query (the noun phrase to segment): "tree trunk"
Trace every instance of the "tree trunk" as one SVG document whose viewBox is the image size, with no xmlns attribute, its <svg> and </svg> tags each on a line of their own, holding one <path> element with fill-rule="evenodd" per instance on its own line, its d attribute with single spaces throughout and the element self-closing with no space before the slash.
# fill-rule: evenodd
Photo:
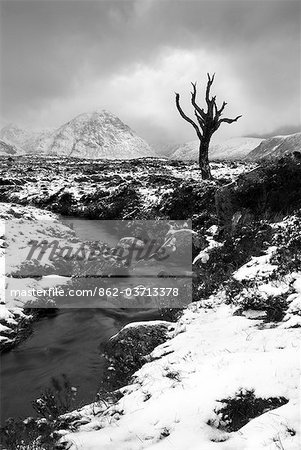
<svg viewBox="0 0 301 450">
<path fill-rule="evenodd" d="M 203 179 L 212 179 L 212 177 L 210 169 L 208 153 L 209 151 L 209 145 L 210 139 L 204 139 L 200 142 L 199 151 L 199 166 L 201 170 L 202 178 Z"/>
</svg>

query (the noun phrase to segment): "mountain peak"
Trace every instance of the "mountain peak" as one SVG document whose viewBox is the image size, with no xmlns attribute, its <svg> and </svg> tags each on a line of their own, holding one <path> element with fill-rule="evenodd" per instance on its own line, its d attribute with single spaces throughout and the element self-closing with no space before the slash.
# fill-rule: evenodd
<svg viewBox="0 0 301 450">
<path fill-rule="evenodd" d="M 15 145 L 26 153 L 67 156 L 83 158 L 125 159 L 129 159 L 156 155 L 149 145 L 115 115 L 104 109 L 97 109 L 93 111 L 80 114 L 75 117 L 55 130 L 49 130 L 41 132 L 35 132 L 22 129 L 12 124 L 2 129 L 0 133 L 0 139 L 2 139 L 10 144 Z"/>
</svg>

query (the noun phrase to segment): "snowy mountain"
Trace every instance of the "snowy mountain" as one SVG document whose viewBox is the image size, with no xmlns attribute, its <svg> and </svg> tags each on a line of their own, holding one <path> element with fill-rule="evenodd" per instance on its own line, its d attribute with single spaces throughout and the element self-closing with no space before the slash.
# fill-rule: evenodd
<svg viewBox="0 0 301 450">
<path fill-rule="evenodd" d="M 242 159 L 244 157 L 264 140 L 260 138 L 248 137 L 236 137 L 227 140 L 222 143 L 213 145 L 210 149 L 210 155 L 211 159 Z"/>
<path fill-rule="evenodd" d="M 240 159 L 244 158 L 247 154 L 260 144 L 263 140 L 259 138 L 247 137 L 236 137 L 234 138 L 228 139 L 221 143 L 211 145 L 209 151 L 209 156 L 211 160 L 224 159 Z M 191 141 L 184 144 L 177 146 L 174 152 L 170 157 L 171 159 L 188 160 L 198 160 L 198 153 L 199 141 Z"/>
<path fill-rule="evenodd" d="M 170 155 L 170 159 L 181 160 L 197 160 L 198 158 L 198 150 L 199 142 L 197 141 L 190 141 L 185 143 L 176 145 L 174 147 L 174 152 Z"/>
<path fill-rule="evenodd" d="M 91 158 L 120 159 L 127 159 L 150 156 L 155 156 L 154 152 L 145 141 L 141 138 L 117 117 L 107 111 L 104 110 L 91 113 L 81 114 L 69 122 L 63 125 L 53 134 L 51 144 L 48 149 L 47 153 L 53 155 L 58 155 Z"/>
<path fill-rule="evenodd" d="M 29 132 L 12 125 L 3 128 L 0 133 L 0 138 L 4 139 L 11 144 L 16 145 L 23 149 L 25 153 L 65 156 L 69 156 L 82 158 L 127 159 L 136 158 L 156 155 L 149 145 L 117 117 L 104 110 L 81 114 L 62 126 L 55 130 L 48 130 L 40 132 Z"/>
<path fill-rule="evenodd" d="M 9 144 L 2 140 L 0 140 L 0 155 L 13 156 L 17 155 L 22 153 L 18 148 L 13 145 Z"/>
<path fill-rule="evenodd" d="M 301 133 L 296 133 L 291 135 L 283 136 L 276 136 L 266 139 L 261 143 L 252 151 L 249 154 L 247 158 L 254 160 L 264 158 L 274 158 L 281 157 L 288 153 L 292 153 L 295 151 L 301 151 Z"/>
<path fill-rule="evenodd" d="M 0 139 L 4 140 L 8 144 L 17 147 L 18 151 L 18 154 L 22 153 L 29 154 L 27 153 L 40 154 L 47 153 L 47 147 L 50 141 L 53 130 L 26 130 L 19 127 L 13 124 L 9 124 L 0 130 Z"/>
<path fill-rule="evenodd" d="M 36 134 L 35 132 L 30 132 L 19 127 L 13 124 L 9 124 L 4 127 L 0 130 L 0 138 L 7 143 L 9 143 L 13 144 L 17 146 L 21 146 L 23 147 L 25 142 L 27 141 L 34 138 Z"/>
<path fill-rule="evenodd" d="M 170 158 L 173 153 L 184 144 L 182 144 L 176 143 L 178 144 L 172 143 L 160 143 L 158 144 L 154 144 L 153 147 L 156 152 L 158 155 L 166 158 Z"/>
</svg>

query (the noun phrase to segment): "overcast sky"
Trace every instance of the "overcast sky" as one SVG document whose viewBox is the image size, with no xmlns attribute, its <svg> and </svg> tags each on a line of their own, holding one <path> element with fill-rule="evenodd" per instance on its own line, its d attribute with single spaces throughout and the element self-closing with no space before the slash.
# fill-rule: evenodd
<svg viewBox="0 0 301 450">
<path fill-rule="evenodd" d="M 80 0 L 10 0 L 1 2 L 1 124 L 12 122 L 32 128 L 56 127 L 82 113 L 105 108 L 118 116 L 149 142 L 182 142 L 196 138 L 192 127 L 180 118 L 174 106 L 174 91 L 180 92 L 185 111 L 190 113 L 189 94 L 191 81 L 198 80 L 201 103 L 206 79 L 206 72 L 216 72 L 214 91 L 219 102 L 226 100 L 228 104 L 225 115 L 230 118 L 242 113 L 242 118 L 233 125 L 224 124 L 219 131 L 219 139 L 232 136 L 261 134 L 284 130 L 296 132 L 300 123 L 300 1 L 286 0 L 224 0 L 216 1 L 144 0 L 100 1 Z"/>
</svg>

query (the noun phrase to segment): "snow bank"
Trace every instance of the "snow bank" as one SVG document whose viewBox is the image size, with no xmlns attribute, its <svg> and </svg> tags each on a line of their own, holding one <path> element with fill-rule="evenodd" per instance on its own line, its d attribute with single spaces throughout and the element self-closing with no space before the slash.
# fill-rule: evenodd
<svg viewBox="0 0 301 450">
<path fill-rule="evenodd" d="M 277 246 L 270 246 L 265 255 L 253 258 L 233 274 L 237 281 L 252 282 L 262 297 L 287 296 L 288 310 L 282 321 L 268 322 L 264 315 L 244 310 L 245 316 L 234 314 L 237 308 L 224 304 L 225 294 L 223 290 L 205 300 L 191 304 L 185 311 L 178 324 L 178 331 L 172 338 L 155 348 L 148 357 L 148 362 L 135 373 L 132 384 L 121 389 L 122 399 L 105 406 L 101 402 L 86 406 L 81 410 L 72 413 L 77 421 L 77 431 L 65 435 L 61 440 L 70 442 L 72 450 L 139 450 L 143 449 L 158 450 L 212 450 L 273 450 L 280 449 L 298 450 L 300 443 L 299 412 L 300 398 L 300 348 L 301 274 L 290 274 L 273 282 L 268 277 L 277 270 L 277 265 L 270 263 L 277 250 Z M 255 416 L 246 416 L 244 422 L 237 431 L 231 431 L 223 425 L 225 419 L 219 412 L 226 399 L 239 399 L 238 392 L 254 392 L 254 398 L 264 400 L 279 399 L 278 405 L 264 409 Z M 215 246 L 213 237 L 211 247 Z"/>
<path fill-rule="evenodd" d="M 24 302 L 35 301 L 36 297 L 32 295 L 11 297 L 8 293 L 12 290 L 20 290 L 45 289 L 65 284 L 69 278 L 49 275 L 43 276 L 39 279 L 27 277 L 23 278 L 15 278 L 11 275 L 19 270 L 28 255 L 28 242 L 33 238 L 37 240 L 52 239 L 56 236 L 64 237 L 63 242 L 67 243 L 69 238 L 74 238 L 74 231 L 65 226 L 58 221 L 58 217 L 53 213 L 29 206 L 21 206 L 9 203 L 0 203 L 0 316 L 0 338 L 1 348 L 5 348 L 10 347 L 19 340 L 20 336 L 24 329 L 32 320 L 34 316 L 23 313 Z"/>
<path fill-rule="evenodd" d="M 73 444 L 72 449 L 99 450 L 116 450 L 165 449 L 172 448 L 176 450 L 213 449 L 277 449 L 277 443 L 281 438 L 284 448 L 297 449 L 299 444 L 297 421 L 298 417 L 299 361 L 299 333 L 296 329 L 284 330 L 279 327 L 259 330 L 256 321 L 234 316 L 230 307 L 222 305 L 215 310 L 195 309 L 191 316 L 189 309 L 182 319 L 186 326 L 186 332 L 180 334 L 155 349 L 151 355 L 152 361 L 142 367 L 135 375 L 135 383 L 128 389 L 124 389 L 125 396 L 99 416 L 89 418 L 89 410 L 84 410 L 90 420 L 84 425 L 80 426 L 79 431 L 66 436 Z M 241 388 L 254 389 L 256 396 L 264 398 L 283 396 L 289 401 L 287 405 L 278 408 L 255 419 L 236 432 L 228 433 L 208 424 L 219 420 L 214 411 L 220 399 L 234 395 Z M 296 431 L 295 437 L 288 433 L 291 429 Z"/>
</svg>

